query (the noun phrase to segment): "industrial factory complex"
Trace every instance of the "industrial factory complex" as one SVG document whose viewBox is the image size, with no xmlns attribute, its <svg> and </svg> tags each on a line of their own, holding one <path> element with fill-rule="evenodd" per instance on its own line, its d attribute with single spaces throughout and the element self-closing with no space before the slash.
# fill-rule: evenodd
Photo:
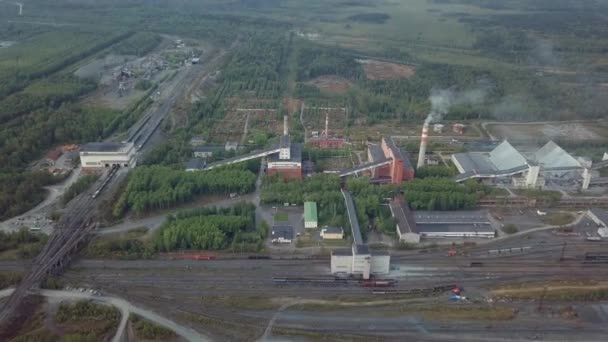
<svg viewBox="0 0 608 342">
<path fill-rule="evenodd" d="M 586 189 L 593 185 L 599 185 L 607 180 L 596 178 L 592 178 L 594 170 L 606 166 L 607 162 L 605 161 L 593 165 L 591 161 L 580 158 L 576 158 L 568 153 L 551 140 L 534 153 L 522 153 L 505 140 L 489 153 L 475 152 L 453 154 L 451 159 L 460 173 L 455 179 L 458 183 L 470 179 L 478 179 L 487 184 L 509 184 L 518 188 L 537 188 L 541 189 L 550 184 L 560 185 L 562 183 L 570 181 L 579 181 L 582 189 Z"/>
</svg>

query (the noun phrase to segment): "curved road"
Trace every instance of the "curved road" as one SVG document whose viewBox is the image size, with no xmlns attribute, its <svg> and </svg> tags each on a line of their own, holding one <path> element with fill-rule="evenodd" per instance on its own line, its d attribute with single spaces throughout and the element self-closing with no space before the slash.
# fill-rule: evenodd
<svg viewBox="0 0 608 342">
<path fill-rule="evenodd" d="M 127 321 L 130 313 L 136 314 L 156 324 L 172 330 L 177 334 L 190 341 L 212 341 L 209 336 L 203 335 L 190 328 L 182 326 L 175 322 L 161 316 L 151 311 L 137 307 L 125 300 L 117 297 L 97 296 L 84 292 L 78 292 L 58 290 L 41 290 L 40 294 L 47 297 L 63 300 L 75 300 L 88 299 L 115 306 L 121 311 L 122 316 L 120 324 L 112 341 L 120 341 L 124 333 Z M 0 290 L 0 298 L 10 296 L 15 289 Z"/>
</svg>

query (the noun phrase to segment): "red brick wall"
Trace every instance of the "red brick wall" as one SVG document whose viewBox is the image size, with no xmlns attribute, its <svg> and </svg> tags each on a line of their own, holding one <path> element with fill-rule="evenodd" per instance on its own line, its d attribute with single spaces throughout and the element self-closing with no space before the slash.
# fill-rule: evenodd
<svg viewBox="0 0 608 342">
<path fill-rule="evenodd" d="M 284 179 L 301 179 L 302 177 L 302 169 L 297 167 L 292 167 L 294 168 L 269 168 L 266 173 L 270 175 L 278 173 L 282 175 Z"/>
</svg>

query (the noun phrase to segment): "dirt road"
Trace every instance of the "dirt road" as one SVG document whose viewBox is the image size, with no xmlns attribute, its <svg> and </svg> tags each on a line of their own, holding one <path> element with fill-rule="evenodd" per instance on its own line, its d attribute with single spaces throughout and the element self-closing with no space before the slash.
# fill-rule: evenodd
<svg viewBox="0 0 608 342">
<path fill-rule="evenodd" d="M 53 290 L 43 290 L 39 293 L 46 297 L 61 300 L 79 300 L 86 299 L 115 306 L 120 310 L 122 315 L 121 322 L 112 341 L 120 341 L 125 329 L 129 314 L 134 313 L 158 325 L 162 326 L 171 330 L 190 341 L 211 341 L 211 338 L 197 332 L 192 329 L 182 326 L 173 321 L 163 317 L 152 311 L 138 307 L 123 299 L 117 297 L 99 296 L 95 296 L 86 292 L 63 291 Z M 6 297 L 13 293 L 13 289 L 0 290 L 0 298 Z"/>
</svg>

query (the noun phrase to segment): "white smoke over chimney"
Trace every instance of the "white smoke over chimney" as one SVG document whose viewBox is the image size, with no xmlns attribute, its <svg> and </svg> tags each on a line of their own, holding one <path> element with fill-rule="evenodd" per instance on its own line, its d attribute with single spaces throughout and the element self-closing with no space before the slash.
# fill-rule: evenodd
<svg viewBox="0 0 608 342">
<path fill-rule="evenodd" d="M 474 89 L 461 92 L 456 92 L 449 89 L 432 89 L 429 98 L 431 105 L 431 109 L 425 120 L 422 131 L 418 162 L 417 164 L 417 168 L 424 166 L 425 160 L 425 156 L 428 143 L 428 133 L 430 124 L 440 122 L 453 105 L 466 104 L 479 104 L 483 101 L 490 87 L 487 81 L 481 80 L 478 87 Z"/>
<path fill-rule="evenodd" d="M 484 86 L 476 89 L 461 92 L 457 92 L 447 89 L 443 89 L 439 90 L 435 89 L 431 90 L 431 95 L 428 97 L 431 104 L 431 109 L 425 121 L 426 124 L 436 123 L 441 121 L 445 115 L 449 112 L 450 108 L 455 105 L 466 104 L 479 104 L 483 101 L 487 93 L 488 84 Z"/>
</svg>

